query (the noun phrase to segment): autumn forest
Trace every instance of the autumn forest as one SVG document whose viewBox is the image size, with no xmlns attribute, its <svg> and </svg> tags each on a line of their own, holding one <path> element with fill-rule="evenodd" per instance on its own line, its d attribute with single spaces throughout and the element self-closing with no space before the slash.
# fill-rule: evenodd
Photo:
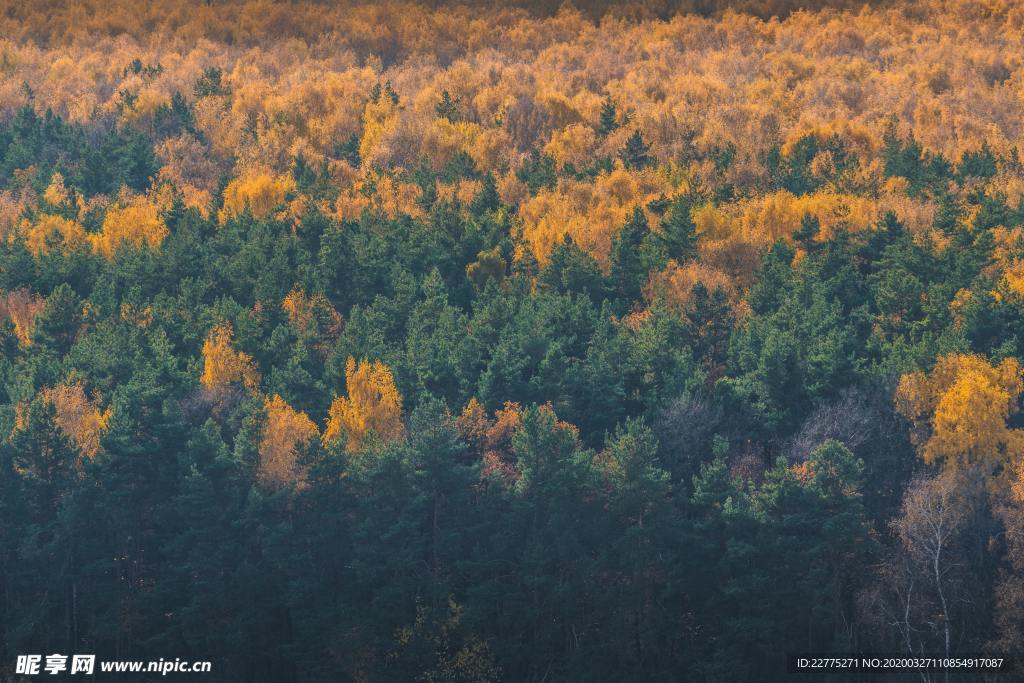
<svg viewBox="0 0 1024 683">
<path fill-rule="evenodd" d="M 213 670 L 196 680 L 301 683 L 336 681 L 769 681 L 787 678 L 792 653 L 878 653 L 945 657 L 1024 654 L 1024 6 L 1010 0 L 922 0 L 858 3 L 789 0 L 487 3 L 224 0 L 0 1 L 0 681 L 16 681 L 19 654 L 95 653 L 99 659 L 210 659 Z M 875 680 L 994 681 L 991 673 L 919 671 Z"/>
</svg>

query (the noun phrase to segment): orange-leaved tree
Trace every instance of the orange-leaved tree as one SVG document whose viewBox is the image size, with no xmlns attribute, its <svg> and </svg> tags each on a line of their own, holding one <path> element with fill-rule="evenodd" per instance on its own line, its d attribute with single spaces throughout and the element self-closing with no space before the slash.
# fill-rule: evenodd
<svg viewBox="0 0 1024 683">
<path fill-rule="evenodd" d="M 26 288 L 20 288 L 9 292 L 5 295 L 0 297 L 0 322 L 6 317 L 10 318 L 14 328 L 14 333 L 20 344 L 28 347 L 31 343 L 32 328 L 36 316 L 45 308 L 46 300 L 38 295 L 32 293 Z"/>
<path fill-rule="evenodd" d="M 254 362 L 249 354 L 235 350 L 232 345 L 233 331 L 229 323 L 225 322 L 213 328 L 207 336 L 202 347 L 203 367 L 201 382 L 207 389 L 216 390 L 240 382 L 248 389 L 253 390 L 259 385 L 260 378 Z"/>
<path fill-rule="evenodd" d="M 372 432 L 385 441 L 400 440 L 404 435 L 404 425 L 402 421 L 402 397 L 396 387 L 390 369 L 383 362 L 363 360 L 358 363 L 350 355 L 346 365 L 346 382 L 348 397 L 335 397 L 330 409 L 328 422 L 323 437 L 325 443 L 335 442 L 343 435 L 347 438 L 346 447 L 350 452 L 359 451 L 368 433 Z"/>
<path fill-rule="evenodd" d="M 112 258 L 118 249 L 123 246 L 138 248 L 145 245 L 152 249 L 159 247 L 168 233 L 166 225 L 159 215 L 157 206 L 146 198 L 138 197 L 127 202 L 125 206 L 112 207 L 108 210 L 102 225 L 101 233 L 90 236 L 95 251 L 108 259 Z"/>
<path fill-rule="evenodd" d="M 295 410 L 278 395 L 265 399 L 266 420 L 260 437 L 259 454 L 259 478 L 269 484 L 303 483 L 305 474 L 302 467 L 297 463 L 298 449 L 301 444 L 319 435 L 317 427 L 305 413 Z"/>
<path fill-rule="evenodd" d="M 49 254 L 54 248 L 66 252 L 72 251 L 87 242 L 87 234 L 82 225 L 77 222 L 58 215 L 48 214 L 41 214 L 34 223 L 25 222 L 25 244 L 28 250 L 35 255 Z"/>
<path fill-rule="evenodd" d="M 53 404 L 55 411 L 55 422 L 57 426 L 86 457 L 94 458 L 100 450 L 100 439 L 107 426 L 112 412 L 110 408 L 102 412 L 98 406 L 98 402 L 89 400 L 81 383 L 72 382 L 41 390 L 40 395 L 43 401 Z"/>
<path fill-rule="evenodd" d="M 930 374 L 916 372 L 902 376 L 896 392 L 896 408 L 912 425 L 912 438 L 925 462 L 956 470 L 979 466 L 988 475 L 1003 479 L 1015 472 L 1024 454 L 1024 430 L 1011 428 L 1006 421 L 1017 409 L 1018 399 L 1024 387 L 1020 363 L 1012 356 L 993 366 L 983 356 L 950 354 L 940 357 Z"/>
<path fill-rule="evenodd" d="M 224 191 L 224 205 L 218 217 L 222 223 L 234 216 L 241 214 L 248 208 L 256 219 L 266 217 L 278 206 L 283 203 L 289 194 L 295 191 L 296 187 L 294 180 L 287 176 L 277 176 L 266 173 L 256 173 L 230 181 Z"/>
</svg>

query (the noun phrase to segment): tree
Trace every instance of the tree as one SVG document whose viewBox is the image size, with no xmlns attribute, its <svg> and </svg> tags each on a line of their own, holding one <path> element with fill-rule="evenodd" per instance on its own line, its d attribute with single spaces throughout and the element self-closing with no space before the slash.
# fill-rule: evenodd
<svg viewBox="0 0 1024 683">
<path fill-rule="evenodd" d="M 221 223 L 248 210 L 258 219 L 268 215 L 281 204 L 296 188 L 295 182 L 290 176 L 274 176 L 263 172 L 244 178 L 238 178 L 230 182 L 225 189 L 223 207 L 219 215 Z"/>
<path fill-rule="evenodd" d="M 672 200 L 667 213 L 660 223 L 660 237 L 665 246 L 668 258 L 673 259 L 680 265 L 696 256 L 696 245 L 697 241 L 696 226 L 691 216 L 693 205 L 692 199 L 682 196 L 678 196 Z"/>
<path fill-rule="evenodd" d="M 641 208 L 637 207 L 628 221 L 614 237 L 612 243 L 610 282 L 622 305 L 627 306 L 640 298 L 641 291 L 646 279 L 647 272 L 642 259 L 641 248 L 649 233 L 649 227 L 646 216 Z"/>
<path fill-rule="evenodd" d="M 501 285 L 505 278 L 507 267 L 499 245 L 492 249 L 479 252 L 477 260 L 466 266 L 466 275 L 477 289 L 484 289 L 489 281 Z"/>
<path fill-rule="evenodd" d="M 994 620 L 995 624 L 994 645 L 1007 651 L 1018 651 L 1024 641 L 1024 464 L 1019 464 L 1009 498 L 997 507 L 996 514 L 1005 528 L 1006 551 L 1004 564 L 1000 569 L 994 592 Z"/>
<path fill-rule="evenodd" d="M 194 88 L 194 96 L 198 99 L 211 96 L 216 96 L 229 94 L 227 90 L 222 83 L 223 70 L 217 67 L 212 66 L 205 69 L 196 82 Z"/>
<path fill-rule="evenodd" d="M 608 504 L 607 518 L 601 525 L 606 540 L 598 554 L 594 571 L 599 576 L 607 577 L 596 599 L 601 611 L 610 617 L 599 642 L 592 645 L 586 657 L 593 659 L 593 670 L 601 669 L 611 676 L 638 671 L 657 673 L 666 669 L 659 640 L 663 629 L 672 621 L 671 607 L 664 601 L 669 582 L 666 576 L 655 569 L 672 553 L 670 517 L 675 513 L 670 504 L 671 486 L 668 473 L 660 468 L 657 456 L 658 446 L 650 429 L 640 420 L 628 420 L 607 437 L 604 451 L 595 456 L 594 465 L 597 474 L 606 490 L 603 494 Z M 575 670 L 587 671 L 587 665 L 580 663 Z"/>
<path fill-rule="evenodd" d="M 100 451 L 100 439 L 110 419 L 110 409 L 103 411 L 87 397 L 81 384 L 77 382 L 43 390 L 40 395 L 43 402 L 54 406 L 54 423 L 83 455 L 93 459 Z"/>
<path fill-rule="evenodd" d="M 328 423 L 323 435 L 323 441 L 328 444 L 339 440 L 343 435 L 346 439 L 346 448 L 351 452 L 358 452 L 368 434 L 372 433 L 385 442 L 399 440 L 404 436 L 405 430 L 402 420 L 402 397 L 395 386 L 390 369 L 380 361 L 361 360 L 358 364 L 350 355 L 345 368 L 347 396 L 335 398 L 331 405 Z"/>
<path fill-rule="evenodd" d="M 982 357 L 974 355 L 947 355 L 939 358 L 931 374 L 913 373 L 902 376 L 895 397 L 897 410 L 910 421 L 913 427 L 912 437 L 925 463 L 942 465 L 946 470 L 955 471 L 979 467 L 991 478 L 1004 481 L 1015 474 L 1014 467 L 1024 453 L 1024 431 L 1009 427 L 1007 420 L 1017 409 L 1018 399 L 1024 388 L 1024 379 L 1018 360 L 1006 357 L 998 366 L 992 366 Z"/>
<path fill-rule="evenodd" d="M 605 137 L 618 128 L 620 124 L 617 119 L 617 110 L 614 102 L 609 95 L 606 95 L 601 105 L 600 120 L 598 130 L 598 136 Z"/>
<path fill-rule="evenodd" d="M 965 582 L 962 541 L 967 519 L 967 505 L 957 489 L 955 476 L 943 476 L 933 479 L 919 478 L 910 484 L 904 497 L 901 515 L 891 523 L 899 543 L 884 572 L 889 595 L 880 606 L 890 627 L 898 634 L 899 645 L 904 652 L 917 655 L 927 652 L 940 652 L 947 657 L 956 654 L 961 635 L 955 632 L 969 601 Z"/>
<path fill-rule="evenodd" d="M 259 455 L 259 475 L 262 480 L 270 485 L 303 484 L 305 479 L 303 468 L 296 461 L 300 446 L 320 435 L 313 422 L 304 414 L 293 409 L 278 394 L 265 400 L 266 421 L 260 438 Z"/>
<path fill-rule="evenodd" d="M 750 411 L 750 428 L 778 434 L 790 434 L 818 400 L 832 398 L 855 380 L 856 363 L 854 353 L 857 336 L 839 302 L 829 295 L 826 283 L 811 275 L 793 278 L 786 260 L 792 253 L 788 248 L 776 247 L 767 259 L 760 278 L 747 298 L 756 313 L 734 331 L 730 344 L 730 376 L 723 380 L 723 386 L 741 401 L 742 410 Z"/>
<path fill-rule="evenodd" d="M 153 203 L 142 198 L 137 198 L 129 202 L 125 207 L 111 207 L 103 221 L 102 232 L 90 236 L 95 251 L 111 260 L 121 246 L 127 246 L 138 249 L 144 245 L 152 249 L 159 247 L 168 234 L 167 226 L 158 214 L 157 208 Z"/>
<path fill-rule="evenodd" d="M 83 545 L 80 530 L 89 523 L 79 505 L 80 477 L 79 454 L 66 433 L 57 424 L 56 408 L 52 402 L 36 399 L 29 408 L 24 423 L 0 443 L 0 490 L 5 495 L 0 510 L 4 516 L 3 529 L 0 533 L 0 566 L 5 570 L 0 582 L 11 597 L 0 609 L 3 616 L 4 649 L 10 648 L 10 654 L 32 647 L 56 650 L 62 647 L 74 648 L 83 638 L 85 625 L 74 594 L 86 560 L 80 552 Z"/>
<path fill-rule="evenodd" d="M 442 91 L 441 98 L 435 106 L 435 110 L 438 117 L 453 123 L 460 121 L 459 107 L 461 103 L 461 97 L 452 98 L 448 90 L 446 89 Z"/>
<path fill-rule="evenodd" d="M 497 187 L 497 182 L 493 173 L 488 172 L 484 175 L 482 187 L 474 199 L 471 205 L 471 209 L 474 214 L 479 215 L 489 211 L 496 211 L 501 205 L 501 199 Z"/>
<path fill-rule="evenodd" d="M 637 170 L 645 168 L 655 162 L 654 157 L 649 154 L 650 150 L 650 145 L 644 142 L 642 134 L 639 130 L 635 130 L 627 140 L 624 146 L 619 153 L 619 157 L 627 169 Z"/>
<path fill-rule="evenodd" d="M 255 390 L 259 383 L 260 377 L 253 360 L 249 354 L 235 350 L 232 345 L 233 331 L 229 323 L 224 322 L 211 329 L 204 342 L 202 349 L 203 363 L 202 384 L 209 390 L 217 390 L 236 383 L 242 383 L 248 390 Z"/>
<path fill-rule="evenodd" d="M 821 229 L 820 220 L 813 214 L 807 213 L 801 220 L 800 228 L 793 235 L 793 239 L 803 248 L 806 253 L 812 251 L 815 238 L 817 237 Z"/>
<path fill-rule="evenodd" d="M 594 303 L 603 300 L 606 295 L 606 286 L 599 265 L 595 259 L 575 244 L 571 236 L 566 233 L 561 243 L 555 246 L 545 266 L 538 276 L 538 283 L 546 288 L 559 293 L 587 294 Z"/>
<path fill-rule="evenodd" d="M 43 214 L 39 217 L 35 223 L 29 225 L 25 241 L 26 246 L 35 256 L 47 254 L 53 251 L 68 253 L 72 252 L 87 243 L 87 235 L 83 227 L 77 222 L 58 215 Z"/>
<path fill-rule="evenodd" d="M 37 294 L 32 293 L 26 288 L 20 288 L 6 293 L 5 297 L 0 300 L 0 312 L 13 323 L 14 333 L 20 344 L 27 346 L 31 344 L 33 327 L 36 318 L 45 308 L 47 301 Z"/>
<path fill-rule="evenodd" d="M 31 339 L 34 344 L 52 351 L 61 356 L 67 354 L 72 347 L 80 331 L 83 320 L 83 306 L 80 298 L 68 283 L 62 283 L 55 288 L 47 299 L 44 307 L 35 318 L 31 327 Z"/>
</svg>

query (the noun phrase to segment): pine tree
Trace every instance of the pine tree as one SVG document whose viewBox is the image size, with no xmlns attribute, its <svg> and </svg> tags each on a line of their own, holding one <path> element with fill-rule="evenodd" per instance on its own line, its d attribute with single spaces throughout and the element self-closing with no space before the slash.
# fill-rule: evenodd
<svg viewBox="0 0 1024 683">
<path fill-rule="evenodd" d="M 793 233 L 793 238 L 803 249 L 806 253 L 810 253 L 814 248 L 815 239 L 820 231 L 820 222 L 816 215 L 809 213 L 805 213 L 801 221 L 800 229 Z"/>
<path fill-rule="evenodd" d="M 587 294 L 594 303 L 600 303 L 608 294 L 598 262 L 576 244 L 567 233 L 562 242 L 553 249 L 546 265 L 538 277 L 538 284 L 546 289 L 560 293 Z"/>
<path fill-rule="evenodd" d="M 627 140 L 624 146 L 619 153 L 620 158 L 627 169 L 637 170 L 642 169 L 650 165 L 654 162 L 654 158 L 649 154 L 650 149 L 650 145 L 644 142 L 642 134 L 639 130 L 635 130 Z"/>
<path fill-rule="evenodd" d="M 600 122 L 597 133 L 601 137 L 605 137 L 618 128 L 620 125 L 617 120 L 617 110 L 613 100 L 611 99 L 610 95 L 607 95 L 602 102 L 600 116 Z"/>
<path fill-rule="evenodd" d="M 497 210 L 501 204 L 501 199 L 497 187 L 497 183 L 493 173 L 489 172 L 484 176 L 483 185 L 481 189 L 474 198 L 471 208 L 472 213 L 478 216 L 486 212 Z"/>
<path fill-rule="evenodd" d="M 442 93 L 440 101 L 435 106 L 435 110 L 439 118 L 445 119 L 452 123 L 454 123 L 460 120 L 459 106 L 461 102 L 461 97 L 457 98 L 452 98 L 448 90 L 446 88 Z"/>
<path fill-rule="evenodd" d="M 641 250 L 643 243 L 649 232 L 649 226 L 643 210 L 637 207 L 630 218 L 619 232 L 612 239 L 610 282 L 622 306 L 628 307 L 631 303 L 639 299 L 647 274 L 644 266 Z"/>
<path fill-rule="evenodd" d="M 674 259 L 680 264 L 695 257 L 696 253 L 696 226 L 691 216 L 693 205 L 692 199 L 682 196 L 673 199 L 668 207 L 668 211 L 661 223 L 661 239 L 665 246 L 668 258 Z"/>
</svg>

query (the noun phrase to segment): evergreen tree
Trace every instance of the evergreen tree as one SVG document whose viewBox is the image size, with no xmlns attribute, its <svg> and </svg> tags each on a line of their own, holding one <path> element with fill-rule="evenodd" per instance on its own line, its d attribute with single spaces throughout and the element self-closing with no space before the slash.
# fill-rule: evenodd
<svg viewBox="0 0 1024 683">
<path fill-rule="evenodd" d="M 642 288 L 646 283 L 647 270 L 644 266 L 641 251 L 642 246 L 649 233 L 649 227 L 646 216 L 641 208 L 635 208 L 631 217 L 613 238 L 612 242 L 610 280 L 611 286 L 623 307 L 627 307 L 640 298 Z"/>
<path fill-rule="evenodd" d="M 617 111 L 616 106 L 610 95 L 606 95 L 601 105 L 600 120 L 597 132 L 600 137 L 605 137 L 618 128 L 620 124 L 617 119 Z"/>
<path fill-rule="evenodd" d="M 446 89 L 442 91 L 441 98 L 435 106 L 435 110 L 438 117 L 446 120 L 452 123 L 457 123 L 460 119 L 459 106 L 462 98 L 452 98 L 448 90 Z"/>
<path fill-rule="evenodd" d="M 624 146 L 619 153 L 619 157 L 627 169 L 640 170 L 654 163 L 654 158 L 649 154 L 650 150 L 650 145 L 644 142 L 641 132 L 636 129 L 627 140 Z"/>
<path fill-rule="evenodd" d="M 668 210 L 661 222 L 661 238 L 665 246 L 668 257 L 682 263 L 691 259 L 696 255 L 696 226 L 692 218 L 693 200 L 687 197 L 680 196 L 673 199 L 669 205 Z"/>
</svg>

